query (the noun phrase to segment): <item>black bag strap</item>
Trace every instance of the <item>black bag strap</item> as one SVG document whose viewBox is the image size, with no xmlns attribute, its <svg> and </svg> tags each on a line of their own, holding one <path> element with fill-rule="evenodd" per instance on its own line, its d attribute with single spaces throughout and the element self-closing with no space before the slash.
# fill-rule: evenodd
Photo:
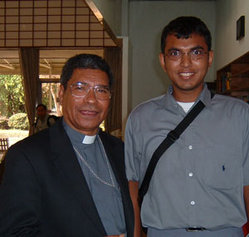
<svg viewBox="0 0 249 237">
<path fill-rule="evenodd" d="M 147 191 L 148 190 L 150 181 L 154 172 L 156 166 L 160 158 L 165 151 L 175 142 L 189 125 L 198 115 L 202 110 L 205 106 L 203 102 L 199 101 L 193 108 L 184 118 L 177 126 L 174 130 L 170 131 L 167 136 L 154 152 L 151 159 L 146 171 L 143 181 L 139 189 L 139 202 L 141 206 L 143 199 L 143 198 Z"/>
</svg>

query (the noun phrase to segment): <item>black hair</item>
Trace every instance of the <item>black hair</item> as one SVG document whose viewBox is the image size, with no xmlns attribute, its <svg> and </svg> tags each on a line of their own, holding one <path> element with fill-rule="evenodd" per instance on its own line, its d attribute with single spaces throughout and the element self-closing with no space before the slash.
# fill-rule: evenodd
<svg viewBox="0 0 249 237">
<path fill-rule="evenodd" d="M 211 49 L 211 43 L 212 39 L 211 34 L 205 23 L 198 18 L 197 17 L 189 16 L 182 16 L 173 20 L 167 25 L 164 28 L 161 35 L 161 52 L 164 54 L 166 43 L 166 39 L 168 35 L 175 35 L 178 39 L 183 38 L 183 39 L 187 39 L 189 38 L 191 34 L 197 34 L 204 37 L 206 43 L 208 47 L 208 51 L 212 50 Z"/>
<path fill-rule="evenodd" d="M 47 106 L 43 104 L 38 104 L 36 107 L 37 110 L 39 107 L 43 107 L 46 111 L 47 110 Z"/>
<path fill-rule="evenodd" d="M 70 79 L 72 75 L 74 70 L 79 68 L 82 69 L 98 69 L 106 73 L 109 79 L 109 86 L 111 89 L 113 82 L 113 76 L 110 68 L 106 61 L 104 59 L 97 55 L 91 54 L 79 54 L 70 58 L 65 64 L 62 70 L 62 73 L 60 78 L 60 82 L 64 87 L 65 90 L 67 86 L 67 83 Z"/>
</svg>

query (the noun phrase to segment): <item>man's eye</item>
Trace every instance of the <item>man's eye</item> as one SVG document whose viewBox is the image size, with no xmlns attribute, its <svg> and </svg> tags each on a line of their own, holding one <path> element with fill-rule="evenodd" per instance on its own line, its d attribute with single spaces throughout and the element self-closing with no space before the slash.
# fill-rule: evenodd
<svg viewBox="0 0 249 237">
<path fill-rule="evenodd" d="M 199 49 L 196 49 L 190 52 L 192 53 L 190 54 L 195 55 L 202 55 L 203 53 L 203 51 Z"/>
<path fill-rule="evenodd" d="M 173 50 L 169 52 L 169 55 L 174 56 L 179 56 L 180 55 L 180 51 L 174 50 Z"/>
<path fill-rule="evenodd" d="M 75 91 L 87 91 L 87 89 L 88 89 L 86 85 L 76 85 L 74 88 Z"/>
<path fill-rule="evenodd" d="M 96 91 L 99 93 L 103 94 L 107 94 L 108 93 L 108 89 L 106 88 L 96 88 Z"/>
<path fill-rule="evenodd" d="M 78 84 L 75 88 L 75 90 L 82 90 L 83 88 L 83 86 L 79 85 Z"/>
</svg>

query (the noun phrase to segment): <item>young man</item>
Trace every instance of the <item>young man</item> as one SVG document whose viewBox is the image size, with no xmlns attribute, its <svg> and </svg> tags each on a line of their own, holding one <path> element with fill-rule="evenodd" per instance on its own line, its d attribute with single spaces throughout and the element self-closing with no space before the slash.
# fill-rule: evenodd
<svg viewBox="0 0 249 237">
<path fill-rule="evenodd" d="M 64 66 L 61 77 L 61 85 L 59 95 L 63 111 L 63 117 L 51 127 L 36 134 L 18 143 L 10 148 L 5 158 L 6 164 L 3 180 L 0 190 L 0 236 L 15 236 L 74 237 L 85 236 L 98 237 L 109 236 L 116 237 L 133 236 L 133 209 L 129 194 L 128 185 L 125 175 L 123 148 L 122 141 L 101 131 L 98 127 L 107 115 L 111 97 L 112 75 L 109 67 L 105 61 L 97 55 L 81 54 L 70 58 Z"/>
<path fill-rule="evenodd" d="M 49 115 L 47 109 L 46 105 L 42 104 L 38 104 L 36 108 L 37 118 L 35 123 L 34 126 L 35 127 L 34 132 L 36 133 L 53 125 L 56 121 L 58 117 L 57 117 L 53 115 Z"/>
<path fill-rule="evenodd" d="M 127 124 L 125 142 L 126 171 L 135 212 L 135 236 L 140 236 L 141 232 L 140 217 L 143 226 L 148 228 L 148 237 L 183 236 L 220 237 L 243 236 L 242 227 L 247 220 L 249 203 L 249 106 L 241 100 L 216 94 L 213 98 L 204 81 L 205 76 L 213 60 L 213 52 L 211 48 L 211 35 L 205 24 L 199 19 L 195 17 L 179 17 L 168 24 L 163 30 L 161 40 L 161 52 L 159 56 L 160 64 L 169 77 L 172 83 L 167 94 L 150 100 L 136 107 L 129 117 Z M 175 128 L 178 124 L 198 101 L 202 101 L 205 107 L 195 119 L 174 143 L 161 157 L 156 167 L 141 207 L 141 214 L 137 203 L 138 189 L 141 184 L 153 153 L 169 132 Z"/>
</svg>

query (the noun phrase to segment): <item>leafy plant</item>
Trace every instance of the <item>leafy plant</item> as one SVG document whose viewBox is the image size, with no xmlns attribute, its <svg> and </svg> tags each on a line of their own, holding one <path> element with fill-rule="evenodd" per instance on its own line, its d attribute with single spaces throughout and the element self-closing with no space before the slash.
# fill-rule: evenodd
<svg viewBox="0 0 249 237">
<path fill-rule="evenodd" d="M 8 123 L 8 119 L 4 118 L 5 119 L 1 119 L 0 122 L 0 129 L 8 129 L 9 128 Z"/>
<path fill-rule="evenodd" d="M 20 75 L 0 75 L 0 92 L 1 90 L 0 97 L 0 114 L 9 117 L 14 114 L 16 113 L 23 112 L 25 111 L 24 104 L 24 91 L 22 81 L 22 79 Z"/>
<path fill-rule="evenodd" d="M 28 129 L 29 124 L 28 122 L 28 118 L 26 113 L 19 113 L 12 115 L 9 119 L 8 124 L 10 128 L 17 129 L 25 130 Z"/>
</svg>

